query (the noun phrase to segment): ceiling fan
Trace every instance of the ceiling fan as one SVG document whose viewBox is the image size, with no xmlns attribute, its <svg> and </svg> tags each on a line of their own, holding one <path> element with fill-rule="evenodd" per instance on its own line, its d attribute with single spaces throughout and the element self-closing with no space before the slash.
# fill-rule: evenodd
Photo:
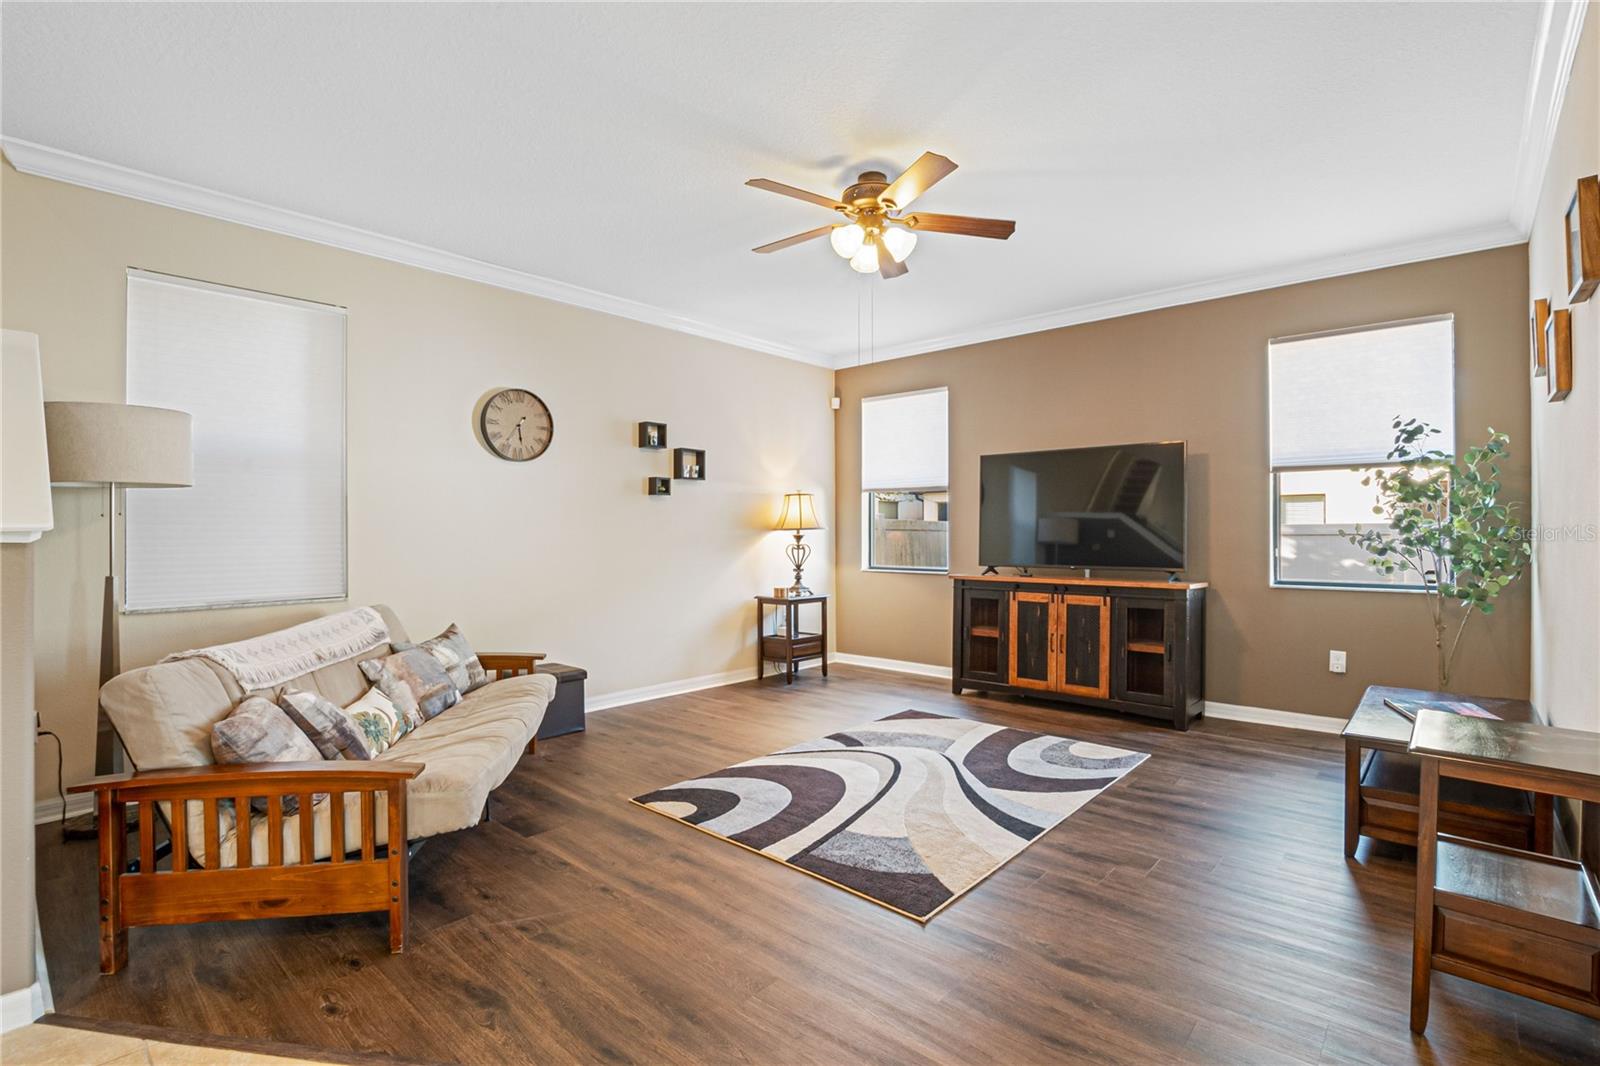
<svg viewBox="0 0 1600 1066">
<path fill-rule="evenodd" d="M 840 212 L 849 221 L 823 226 L 754 248 L 755 253 L 770 253 L 827 235 L 835 252 L 850 261 L 851 268 L 861 273 L 880 273 L 886 280 L 908 273 L 905 263 L 916 243 L 918 230 L 1007 240 L 1015 230 L 1015 221 L 923 212 L 905 213 L 913 201 L 958 167 L 949 158 L 927 151 L 891 183 L 881 171 L 866 171 L 836 199 L 763 178 L 747 180 L 746 185 L 813 203 Z"/>
</svg>

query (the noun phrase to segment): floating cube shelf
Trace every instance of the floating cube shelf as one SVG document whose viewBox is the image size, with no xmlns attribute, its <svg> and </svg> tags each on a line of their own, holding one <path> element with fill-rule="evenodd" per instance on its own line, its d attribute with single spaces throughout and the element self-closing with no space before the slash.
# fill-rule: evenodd
<svg viewBox="0 0 1600 1066">
<path fill-rule="evenodd" d="M 706 454 L 703 449 L 677 448 L 673 450 L 673 463 L 672 478 L 679 480 L 705 480 L 705 470 Z"/>
<path fill-rule="evenodd" d="M 642 449 L 649 449 L 658 450 L 667 448 L 667 423 L 640 421 L 638 425 L 638 447 Z"/>
</svg>

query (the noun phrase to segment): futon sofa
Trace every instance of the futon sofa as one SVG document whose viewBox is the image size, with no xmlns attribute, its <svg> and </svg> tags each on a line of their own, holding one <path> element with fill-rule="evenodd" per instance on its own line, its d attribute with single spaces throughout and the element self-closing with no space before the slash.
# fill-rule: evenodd
<svg viewBox="0 0 1600 1066">
<path fill-rule="evenodd" d="M 130 803 L 141 806 L 136 858 L 123 853 L 126 834 L 101 833 L 101 970 L 114 973 L 126 960 L 126 926 L 240 918 L 390 910 L 392 951 L 404 944 L 407 847 L 387 847 L 391 836 L 409 842 L 473 826 L 482 819 L 489 793 L 503 782 L 533 742 L 556 688 L 555 677 L 534 672 L 538 654 L 478 654 L 492 681 L 399 739 L 374 760 L 218 766 L 212 758 L 211 729 L 249 695 L 230 673 L 205 658 L 182 658 L 126 672 L 104 685 L 99 698 L 136 772 L 97 779 L 75 789 L 95 792 L 102 826 L 120 824 Z M 350 705 L 368 690 L 359 662 L 389 655 L 392 644 L 380 646 L 294 679 L 283 686 L 317 693 L 339 706 Z M 170 826 L 171 867 L 156 876 L 155 812 Z M 395 643 L 407 640 L 405 630 L 389 608 L 376 604 Z M 241 839 L 236 814 L 254 802 L 249 832 Z M 180 802 L 187 814 L 175 817 L 172 805 Z"/>
</svg>

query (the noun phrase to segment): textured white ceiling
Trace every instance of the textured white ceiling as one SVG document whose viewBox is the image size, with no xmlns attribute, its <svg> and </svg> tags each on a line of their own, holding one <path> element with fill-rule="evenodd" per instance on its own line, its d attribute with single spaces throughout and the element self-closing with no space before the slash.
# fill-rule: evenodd
<svg viewBox="0 0 1600 1066">
<path fill-rule="evenodd" d="M 1513 193 L 1542 9 L 1541 4 L 711 5 L 38 5 L 7 2 L 0 11 L 4 135 L 592 289 L 804 355 L 855 362 L 859 300 L 871 288 L 879 354 L 1028 328 L 1056 312 L 1251 275 L 1271 276 L 1387 248 L 1483 246 L 1515 239 Z M 827 211 L 741 186 L 756 175 L 834 194 L 867 165 L 897 171 L 927 148 L 950 156 L 962 167 L 918 203 L 927 210 L 1016 218 L 1017 234 L 1008 242 L 924 234 L 903 279 L 859 278 L 821 242 L 758 258 L 750 247 L 829 221 Z"/>
</svg>

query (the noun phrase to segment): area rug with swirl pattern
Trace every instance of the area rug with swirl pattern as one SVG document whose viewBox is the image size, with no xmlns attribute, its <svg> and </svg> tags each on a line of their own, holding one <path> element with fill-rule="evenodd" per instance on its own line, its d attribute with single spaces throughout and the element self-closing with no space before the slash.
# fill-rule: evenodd
<svg viewBox="0 0 1600 1066">
<path fill-rule="evenodd" d="M 788 865 L 923 923 L 1144 761 L 1147 754 L 964 719 L 910 710 L 635 797 L 631 802 Z"/>
</svg>

